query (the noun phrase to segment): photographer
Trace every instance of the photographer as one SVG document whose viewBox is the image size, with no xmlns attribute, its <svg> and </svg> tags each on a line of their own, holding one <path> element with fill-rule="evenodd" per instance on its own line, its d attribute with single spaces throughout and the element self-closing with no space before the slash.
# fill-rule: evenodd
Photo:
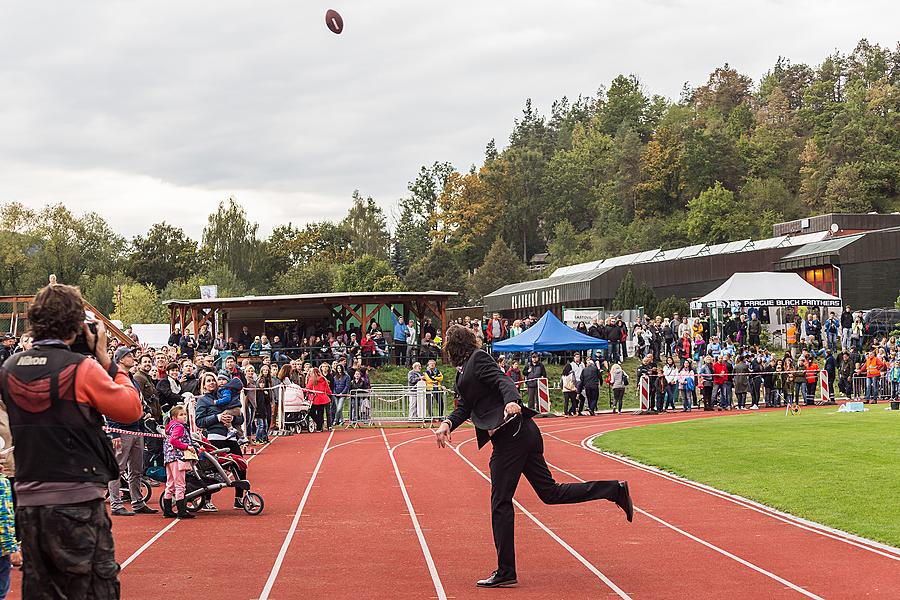
<svg viewBox="0 0 900 600">
<path fill-rule="evenodd" d="M 107 334 L 103 324 L 85 323 L 84 301 L 76 287 L 52 284 L 39 291 L 27 311 L 35 341 L 32 349 L 12 356 L 0 368 L 0 390 L 6 406 L 15 445 L 17 509 L 16 516 L 22 536 L 24 560 L 22 598 L 119 598 L 118 566 L 116 562 L 110 520 L 103 503 L 108 483 L 120 475 L 110 440 L 103 430 L 103 415 L 120 423 L 131 423 L 142 417 L 139 394 L 125 372 L 115 366 L 107 353 Z M 92 351 L 96 361 L 69 349 L 76 344 Z"/>
</svg>

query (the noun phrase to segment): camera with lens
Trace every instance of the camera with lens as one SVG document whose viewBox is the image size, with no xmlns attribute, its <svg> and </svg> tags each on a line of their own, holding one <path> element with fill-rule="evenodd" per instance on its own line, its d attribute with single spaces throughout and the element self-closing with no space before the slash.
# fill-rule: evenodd
<svg viewBox="0 0 900 600">
<path fill-rule="evenodd" d="M 88 356 L 94 356 L 95 352 L 95 348 L 88 344 L 84 331 L 80 330 L 77 335 L 74 343 L 70 346 L 70 350 L 77 353 Z M 88 328 L 94 336 L 94 345 L 96 345 L 97 323 L 92 313 L 86 311 L 84 322 L 87 324 Z"/>
</svg>

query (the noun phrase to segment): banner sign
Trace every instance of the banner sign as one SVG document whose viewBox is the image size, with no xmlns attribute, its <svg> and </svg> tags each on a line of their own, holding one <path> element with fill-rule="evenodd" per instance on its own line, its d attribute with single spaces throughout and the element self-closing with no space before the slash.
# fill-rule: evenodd
<svg viewBox="0 0 900 600">
<path fill-rule="evenodd" d="M 841 307 L 843 302 L 839 299 L 755 299 L 751 300 L 737 300 L 702 302 L 695 301 L 691 303 L 691 308 L 696 310 L 705 307 L 716 307 L 720 308 L 739 307 L 785 307 L 808 306 Z"/>
<path fill-rule="evenodd" d="M 598 319 L 601 311 L 594 309 L 566 309 L 564 312 L 564 316 L 563 321 L 569 325 L 580 323 L 584 323 L 586 325 L 590 325 L 594 319 Z"/>
</svg>

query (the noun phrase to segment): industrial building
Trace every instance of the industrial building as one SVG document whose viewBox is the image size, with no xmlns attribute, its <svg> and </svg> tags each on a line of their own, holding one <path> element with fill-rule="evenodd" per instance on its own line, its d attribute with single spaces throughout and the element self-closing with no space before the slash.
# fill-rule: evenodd
<svg viewBox="0 0 900 600">
<path fill-rule="evenodd" d="M 712 245 L 703 244 L 667 250 L 657 249 L 558 268 L 547 278 L 507 285 L 484 297 L 485 313 L 499 312 L 506 318 L 518 318 L 550 310 L 561 317 L 563 308 L 610 307 L 622 279 L 630 270 L 638 283 L 644 282 L 653 289 L 658 299 L 674 295 L 690 301 L 710 292 L 735 273 L 767 271 L 796 272 L 815 287 L 841 298 L 855 309 L 892 306 L 897 298 L 900 285 L 900 214 L 826 214 L 773 225 L 773 237 L 760 240 L 747 239 Z"/>
</svg>

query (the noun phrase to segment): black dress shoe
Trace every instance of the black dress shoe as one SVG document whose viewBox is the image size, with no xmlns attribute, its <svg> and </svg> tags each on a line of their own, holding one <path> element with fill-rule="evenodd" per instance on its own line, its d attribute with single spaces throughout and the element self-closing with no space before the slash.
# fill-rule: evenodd
<svg viewBox="0 0 900 600">
<path fill-rule="evenodd" d="M 517 580 L 515 576 L 510 577 L 508 576 L 502 576 L 498 575 L 498 571 L 494 571 L 490 577 L 486 579 L 477 581 L 476 585 L 479 587 L 490 588 L 511 586 L 517 584 Z"/>
<path fill-rule="evenodd" d="M 633 502 L 629 492 L 628 483 L 626 482 L 620 482 L 619 497 L 616 501 L 616 503 L 625 513 L 628 522 L 632 522 L 634 513 Z"/>
</svg>

